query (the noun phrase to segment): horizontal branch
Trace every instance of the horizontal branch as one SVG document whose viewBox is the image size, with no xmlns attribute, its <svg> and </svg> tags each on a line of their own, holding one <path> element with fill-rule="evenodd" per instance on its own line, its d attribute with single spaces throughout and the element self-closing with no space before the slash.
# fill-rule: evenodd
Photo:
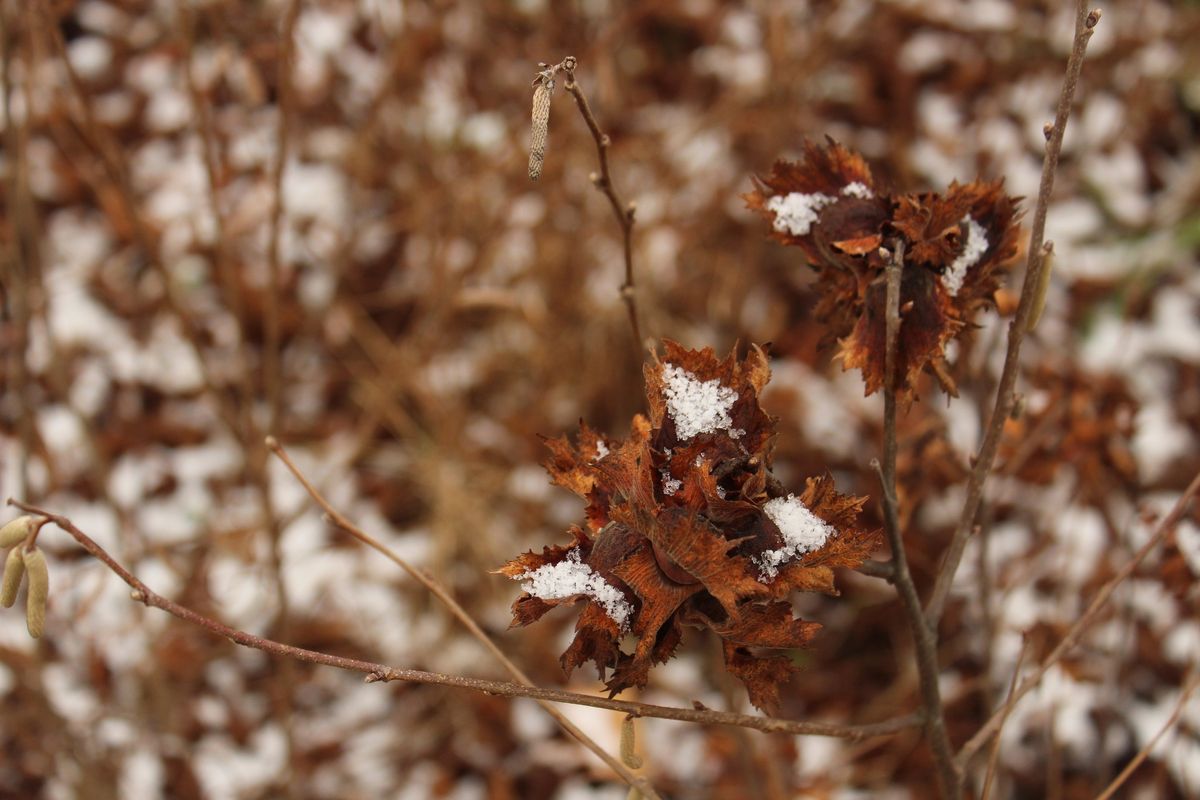
<svg viewBox="0 0 1200 800">
<path fill-rule="evenodd" d="M 164 611 L 237 644 L 287 658 L 363 673 L 369 682 L 398 680 L 468 689 L 498 696 L 525 697 L 549 702 L 602 708 L 638 717 L 657 718 L 704 724 L 720 724 L 752 729 L 767 733 L 822 736 L 859 740 L 896 733 L 922 724 L 922 715 L 915 713 L 875 723 L 856 725 L 842 725 L 824 722 L 787 720 L 697 708 L 688 709 L 604 698 L 562 690 L 547 689 L 511 682 L 478 679 L 410 669 L 394 668 L 383 664 L 337 656 L 281 643 L 233 628 L 155 593 L 66 517 L 10 498 L 8 503 L 29 513 L 46 518 L 71 536 L 90 554 L 104 564 L 133 589 L 131 595 L 134 600 Z"/>
</svg>

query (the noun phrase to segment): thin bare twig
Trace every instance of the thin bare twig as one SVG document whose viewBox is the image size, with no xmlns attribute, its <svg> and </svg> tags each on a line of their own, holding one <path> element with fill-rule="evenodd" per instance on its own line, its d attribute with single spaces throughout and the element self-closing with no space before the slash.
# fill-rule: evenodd
<svg viewBox="0 0 1200 800">
<path fill-rule="evenodd" d="M 1005 713 L 1000 722 L 999 728 L 989 755 L 981 800 L 989 800 L 991 787 L 998 762 L 1000 743 L 999 733 L 1007 719 L 1012 707 L 1011 700 L 1016 687 L 1028 645 L 1028 638 L 1023 636 L 1022 647 L 1011 678 L 1005 705 Z"/>
<path fill-rule="evenodd" d="M 453 596 L 431 575 L 414 567 L 380 542 L 353 524 L 332 506 L 306 478 L 284 449 L 274 437 L 268 437 L 265 444 L 284 464 L 336 527 L 389 559 L 430 591 L 471 634 L 477 641 L 483 645 L 520 684 L 533 688 L 533 682 L 495 643 Z M 546 701 L 541 704 L 566 732 L 595 754 L 627 782 L 648 797 L 659 797 L 646 779 L 636 775 L 604 749 Z M 402 677 L 396 678 L 386 669 L 378 675 L 377 680 L 407 679 Z"/>
<path fill-rule="evenodd" d="M 567 77 L 564 87 L 572 96 L 596 144 L 600 171 L 590 176 L 593 185 L 606 196 L 620 227 L 623 240 L 623 254 L 625 271 L 624 282 L 620 289 L 620 295 L 626 306 L 631 329 L 639 355 L 643 357 L 645 349 L 641 332 L 636 300 L 632 245 L 632 232 L 635 218 L 636 204 L 622 200 L 613 182 L 610 169 L 608 152 L 611 145 L 611 138 L 601 130 L 585 95 L 575 77 L 576 58 L 570 56 L 554 69 L 562 69 Z"/>
<path fill-rule="evenodd" d="M 1135 756 L 1095 800 L 1109 800 L 1132 775 L 1135 770 L 1145 761 L 1161 739 L 1178 721 L 1188 700 L 1194 692 L 1200 685 L 1200 673 L 1194 667 L 1185 683 L 1172 714 L 1160 729 Z"/>
<path fill-rule="evenodd" d="M 896 469 L 897 447 L 896 420 L 897 364 L 896 351 L 900 320 L 900 287 L 905 251 L 904 242 L 898 239 L 888 260 L 886 271 L 886 306 L 884 442 L 884 461 L 880 469 L 886 534 L 892 550 L 892 575 L 890 579 L 900 596 L 914 641 L 922 700 L 925 731 L 934 755 L 940 792 L 946 800 L 955 800 L 960 796 L 961 776 L 953 761 L 953 752 L 946 732 L 938 682 L 938 666 L 936 637 L 926 621 L 907 561 L 899 520 L 896 492 Z"/>
<path fill-rule="evenodd" d="M 1087 46 L 1101 15 L 1100 9 L 1088 12 L 1086 0 L 1078 0 L 1075 35 L 1057 108 L 1056 118 L 1048 136 L 1038 196 L 1033 218 L 1025 275 L 1018 309 L 1009 327 L 1007 350 L 994 406 L 984 438 L 968 481 L 967 498 L 959 523 L 945 555 L 926 606 L 925 614 L 931 628 L 937 629 L 983 494 L 984 484 L 994 464 L 1005 421 L 1012 407 L 1021 347 L 1035 303 L 1043 261 L 1043 243 L 1046 215 L 1052 191 L 1064 134 Z"/>
<path fill-rule="evenodd" d="M 1032 675 L 1024 680 L 1003 707 L 994 712 L 991 717 L 961 749 L 954 760 L 961 767 L 965 766 L 969 759 L 995 735 L 1010 709 L 1038 684 L 1045 673 L 1068 653 L 1096 620 L 1118 585 L 1128 578 L 1146 557 L 1176 526 L 1185 513 L 1191 500 L 1200 490 L 1200 473 L 1198 473 L 1183 493 L 1170 512 L 1160 523 L 1144 545 L 1101 587 L 1084 613 L 1070 628 L 1059 643 L 1039 666 Z"/>
</svg>

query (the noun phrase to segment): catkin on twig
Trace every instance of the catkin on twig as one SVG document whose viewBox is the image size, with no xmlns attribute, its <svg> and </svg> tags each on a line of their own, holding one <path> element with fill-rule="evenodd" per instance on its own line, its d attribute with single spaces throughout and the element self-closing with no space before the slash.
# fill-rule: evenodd
<svg viewBox="0 0 1200 800">
<path fill-rule="evenodd" d="M 542 78 L 536 85 L 533 96 L 531 138 L 529 165 L 529 176 L 531 180 L 537 181 L 542 171 L 548 135 L 548 124 L 551 99 L 554 87 L 554 80 Z"/>
<path fill-rule="evenodd" d="M 622 722 L 620 745 L 620 753 L 622 761 L 625 765 L 635 769 L 643 767 L 643 761 L 636 753 L 634 718 L 632 715 L 627 715 Z"/>
<path fill-rule="evenodd" d="M 13 548 L 9 553 L 5 564 L 2 581 L 0 585 L 0 605 L 6 608 L 13 606 L 24 574 L 24 563 L 20 548 Z"/>
<path fill-rule="evenodd" d="M 1031 332 L 1036 328 L 1044 310 L 1054 262 L 1054 251 L 1052 242 L 1048 242 L 1043 246 L 1042 265 L 1035 291 L 1033 303 L 1026 325 L 1026 331 Z"/>
<path fill-rule="evenodd" d="M 31 638 L 39 638 L 43 633 L 48 593 L 48 568 L 44 553 L 35 547 L 23 552 L 25 569 L 28 574 L 27 605 L 27 628 Z"/>
<path fill-rule="evenodd" d="M 27 538 L 37 525 L 37 518 L 31 515 L 24 515 L 12 520 L 0 528 L 0 548 L 10 547 Z"/>
</svg>

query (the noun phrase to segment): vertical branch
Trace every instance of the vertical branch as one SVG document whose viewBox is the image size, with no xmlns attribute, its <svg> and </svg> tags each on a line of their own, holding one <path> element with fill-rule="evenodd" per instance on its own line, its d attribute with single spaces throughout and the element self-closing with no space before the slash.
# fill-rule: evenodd
<svg viewBox="0 0 1200 800">
<path fill-rule="evenodd" d="M 277 96 L 278 124 L 275 156 L 271 172 L 272 196 L 268 250 L 268 285 L 265 302 L 265 332 L 263 354 L 263 371 L 268 410 L 266 428 L 267 432 L 276 432 L 280 421 L 282 389 L 280 311 L 281 257 L 280 253 L 283 215 L 283 179 L 289 147 L 292 92 L 292 75 L 295 31 L 300 8 L 300 0 L 290 0 L 282 26 L 279 60 L 277 66 Z"/>
<path fill-rule="evenodd" d="M 10 249 L 1 281 L 5 349 L 8 355 L 5 367 L 7 389 L 15 395 L 19 411 L 18 432 L 20 447 L 17 469 L 21 491 L 29 493 L 28 460 L 33 448 L 34 432 L 33 410 L 29 398 L 29 372 L 26 360 L 31 313 L 30 286 L 36 273 L 39 258 L 35 207 L 30 194 L 27 163 L 23 154 L 28 135 L 29 118 L 33 110 L 27 101 L 20 125 L 15 121 L 12 101 L 16 88 L 13 78 L 14 52 L 21 39 L 18 28 L 20 24 L 8 3 L 0 2 L 0 44 L 3 48 L 2 63 L 3 98 L 5 123 L 4 144 L 8 164 L 5 187 L 10 205 L 8 220 Z M 26 63 L 26 81 L 33 72 L 31 63 Z M 26 100 L 31 94 L 25 91 Z"/>
<path fill-rule="evenodd" d="M 946 732 L 938 682 L 938 664 L 935 633 L 926 622 L 908 564 L 899 522 L 896 483 L 897 436 L 896 431 L 897 340 L 900 324 L 900 290 L 905 248 L 903 240 L 897 240 L 887 264 L 885 371 L 884 446 L 884 459 L 880 474 L 883 491 L 885 530 L 892 552 L 893 575 L 892 580 L 900 596 L 914 641 L 924 713 L 925 732 L 933 752 L 940 794 L 947 800 L 956 800 L 961 794 L 961 779 Z"/>
<path fill-rule="evenodd" d="M 1012 408 L 1021 346 L 1036 304 L 1045 252 L 1043 246 L 1046 215 L 1052 191 L 1064 134 L 1087 46 L 1101 15 L 1100 9 L 1088 12 L 1086 0 L 1078 0 L 1074 42 L 1068 62 L 1053 126 L 1049 127 L 1040 185 L 1032 224 L 1025 276 L 1017 312 L 1009 327 L 1007 351 L 993 410 L 973 469 L 968 479 L 967 498 L 961 517 L 936 578 L 925 612 L 930 627 L 936 630 L 982 498 L 983 486 L 995 460 L 1004 423 Z"/>
</svg>

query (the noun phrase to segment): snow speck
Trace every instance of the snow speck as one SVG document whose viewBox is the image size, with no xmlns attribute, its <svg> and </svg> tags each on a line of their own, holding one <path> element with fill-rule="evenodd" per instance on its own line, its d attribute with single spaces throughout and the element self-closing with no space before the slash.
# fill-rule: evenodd
<svg viewBox="0 0 1200 800">
<path fill-rule="evenodd" d="M 729 413 L 737 399 L 737 394 L 732 389 L 722 386 L 718 380 L 701 381 L 693 374 L 675 365 L 668 364 L 663 367 L 662 375 L 666 382 L 664 393 L 669 413 L 675 424 L 679 440 L 688 440 L 701 433 L 709 433 L 721 429 L 730 430 L 733 423 Z M 732 430 L 730 435 L 736 437 Z"/>
<path fill-rule="evenodd" d="M 842 188 L 841 193 L 844 196 L 862 199 L 869 199 L 874 197 L 872 190 L 867 186 L 860 182 L 856 181 L 848 184 Z"/>
<path fill-rule="evenodd" d="M 566 560 L 553 564 L 545 565 L 515 578 L 522 581 L 522 589 L 531 595 L 546 600 L 563 599 L 578 595 L 586 595 L 602 606 L 607 614 L 623 631 L 627 631 L 634 609 L 622 592 L 581 561 L 580 550 L 576 547 L 568 552 Z"/>
<path fill-rule="evenodd" d="M 610 451 L 606 443 L 602 440 L 597 440 L 596 447 L 597 453 L 593 460 L 594 461 L 598 461 L 606 457 Z"/>
<path fill-rule="evenodd" d="M 806 507 L 795 495 L 790 494 L 785 498 L 775 498 L 764 504 L 763 510 L 779 529 L 783 537 L 786 547 L 767 551 L 754 559 L 760 570 L 760 581 L 767 582 L 777 576 L 779 566 L 801 555 L 822 548 L 829 538 L 836 535 L 836 530 Z"/>
<path fill-rule="evenodd" d="M 682 486 L 682 481 L 673 477 L 669 470 L 661 468 L 660 473 L 663 493 L 668 496 L 673 496 Z"/>
<path fill-rule="evenodd" d="M 963 217 L 962 222 L 966 227 L 967 231 L 966 239 L 961 252 L 942 277 L 943 285 L 951 296 L 956 296 L 969 269 L 979 262 L 988 249 L 988 242 L 983 227 L 968 215 Z"/>
<path fill-rule="evenodd" d="M 797 236 L 804 236 L 809 234 L 812 224 L 816 222 L 820 211 L 836 199 L 822 193 L 809 194 L 794 192 L 784 196 L 774 196 L 767 202 L 767 209 L 775 215 L 773 226 L 775 230 Z"/>
</svg>

